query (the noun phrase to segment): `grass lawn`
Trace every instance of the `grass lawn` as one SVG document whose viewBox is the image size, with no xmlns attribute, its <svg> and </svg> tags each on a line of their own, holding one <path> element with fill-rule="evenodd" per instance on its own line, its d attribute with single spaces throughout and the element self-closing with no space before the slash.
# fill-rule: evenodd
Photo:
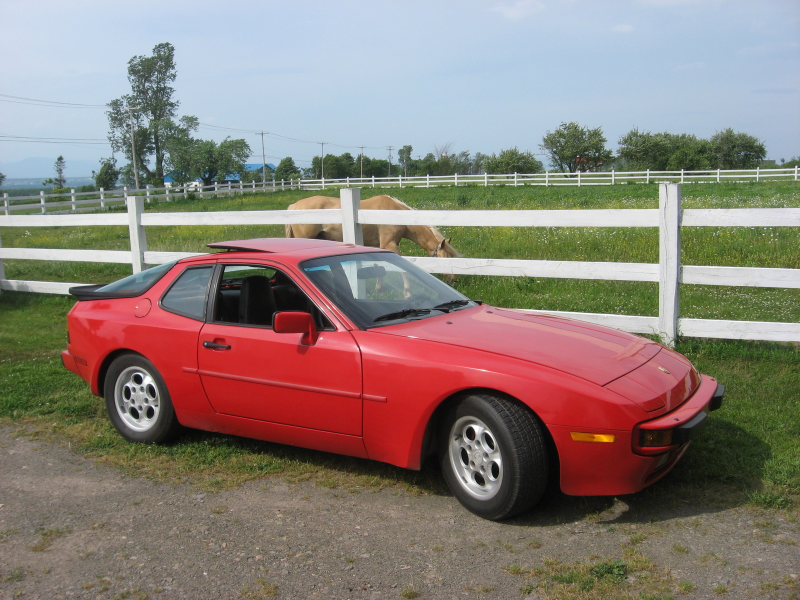
<svg viewBox="0 0 800 600">
<path fill-rule="evenodd" d="M 437 468 L 428 465 L 420 472 L 406 471 L 378 463 L 215 434 L 187 432 L 171 445 L 145 446 L 124 443 L 105 418 L 103 401 L 89 394 L 88 385 L 62 367 L 58 354 L 66 345 L 66 316 L 73 298 L 6 292 L 0 295 L 0 421 L 39 434 L 70 438 L 82 451 L 134 473 L 172 480 L 190 479 L 208 490 L 273 473 L 293 481 L 311 479 L 324 486 L 343 488 L 401 486 L 418 493 L 445 493 Z M 800 349 L 795 345 L 711 340 L 680 340 L 677 349 L 728 387 L 723 409 L 713 414 L 709 426 L 669 477 L 635 497 L 658 503 L 679 499 L 724 505 L 746 503 L 785 508 L 800 501 Z M 444 231 L 465 256 L 475 257 L 642 262 L 657 262 L 657 232 L 651 229 L 565 228 L 451 228 Z M 516 307 L 648 315 L 657 314 L 656 284 L 555 279 L 460 277 L 455 286 L 467 294 L 493 304 Z M 582 208 L 656 208 L 658 192 L 656 185 L 626 185 L 613 187 L 553 188 L 478 187 L 388 190 L 393 195 L 417 208 L 484 209 Z M 784 228 L 684 228 L 683 264 L 800 268 L 800 227 Z M 688 317 L 800 322 L 800 290 L 683 286 L 682 315 Z M 800 188 L 794 183 L 685 185 L 683 189 L 684 207 L 800 207 Z M 129 249 L 127 229 L 111 227 L 3 228 L 0 233 L 4 247 Z M 151 250 L 203 251 L 209 241 L 283 235 L 282 227 L 271 226 L 148 227 L 148 245 Z M 107 282 L 131 273 L 129 266 L 6 260 L 6 278 L 83 282 Z M 159 211 L 261 210 L 280 209 L 312 192 L 293 192 L 210 200 L 185 200 L 147 207 Z M 402 252 L 420 256 L 421 251 L 405 241 Z M 363 189 L 362 198 L 374 195 L 370 189 Z"/>
</svg>

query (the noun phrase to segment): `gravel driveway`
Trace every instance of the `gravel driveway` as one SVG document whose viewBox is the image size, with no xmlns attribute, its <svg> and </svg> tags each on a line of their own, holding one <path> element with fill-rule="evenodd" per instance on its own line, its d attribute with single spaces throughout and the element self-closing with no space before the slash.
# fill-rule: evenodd
<svg viewBox="0 0 800 600">
<path fill-rule="evenodd" d="M 126 476 L 72 452 L 67 446 L 15 436 L 11 427 L 0 427 L 0 600 L 15 598 L 190 599 L 245 598 L 509 598 L 550 598 L 537 584 L 549 575 L 531 570 L 558 561 L 585 563 L 616 560 L 633 551 L 653 562 L 652 572 L 629 573 L 616 589 L 638 595 L 639 585 L 656 572 L 674 579 L 672 595 L 676 598 L 797 598 L 800 567 L 800 527 L 796 513 L 745 508 L 715 510 L 686 505 L 653 510 L 638 506 L 639 498 L 579 500 L 556 495 L 531 515 L 497 524 L 474 517 L 449 496 L 414 496 L 402 490 L 363 491 L 332 490 L 309 483 L 289 485 L 277 478 L 251 482 L 229 491 L 206 495 L 187 485 L 168 485 Z"/>
</svg>

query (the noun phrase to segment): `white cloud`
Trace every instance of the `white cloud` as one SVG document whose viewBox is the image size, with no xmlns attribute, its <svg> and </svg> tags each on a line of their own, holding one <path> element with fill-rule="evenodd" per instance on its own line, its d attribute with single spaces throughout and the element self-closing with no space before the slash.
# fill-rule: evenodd
<svg viewBox="0 0 800 600">
<path fill-rule="evenodd" d="M 634 27 L 628 24 L 618 24 L 612 27 L 611 30 L 616 33 L 621 33 L 625 34 L 630 33 L 634 30 Z"/>
<path fill-rule="evenodd" d="M 544 3 L 539 0 L 518 0 L 511 4 L 506 3 L 495 6 L 492 10 L 498 12 L 504 17 L 509 20 L 519 20 L 533 15 L 545 9 Z"/>
</svg>

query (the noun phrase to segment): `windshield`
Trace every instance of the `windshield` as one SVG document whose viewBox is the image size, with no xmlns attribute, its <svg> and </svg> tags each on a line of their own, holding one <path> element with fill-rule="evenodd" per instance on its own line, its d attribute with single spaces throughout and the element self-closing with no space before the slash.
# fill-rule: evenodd
<svg viewBox="0 0 800 600">
<path fill-rule="evenodd" d="M 377 327 L 413 319 L 425 318 L 474 305 L 469 299 L 435 277 L 395 254 L 387 252 L 342 255 L 310 260 L 302 263 L 302 268 L 312 282 L 361 328 Z"/>
<path fill-rule="evenodd" d="M 127 296 L 136 296 L 145 292 L 176 264 L 177 260 L 154 267 L 150 268 L 99 288 L 94 292 L 103 293 L 114 293 Z"/>
</svg>

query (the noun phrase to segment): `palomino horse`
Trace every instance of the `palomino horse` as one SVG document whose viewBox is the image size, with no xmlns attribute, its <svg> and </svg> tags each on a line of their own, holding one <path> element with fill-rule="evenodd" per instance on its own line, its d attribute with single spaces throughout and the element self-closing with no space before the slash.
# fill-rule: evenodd
<svg viewBox="0 0 800 600">
<path fill-rule="evenodd" d="M 398 246 L 402 238 L 408 239 L 420 246 L 432 257 L 459 257 L 460 255 L 450 243 L 450 238 L 446 239 L 435 227 L 420 225 L 380 225 L 364 224 L 362 228 L 365 245 L 389 250 L 399 253 Z M 341 224 L 287 224 L 285 227 L 286 237 L 315 238 L 339 241 L 343 239 Z M 340 199 L 335 197 L 313 196 L 301 200 L 289 206 L 289 210 L 316 209 L 341 209 Z M 414 210 L 406 204 L 390 196 L 381 195 L 360 201 L 360 207 L 364 209 L 393 210 Z"/>
</svg>

